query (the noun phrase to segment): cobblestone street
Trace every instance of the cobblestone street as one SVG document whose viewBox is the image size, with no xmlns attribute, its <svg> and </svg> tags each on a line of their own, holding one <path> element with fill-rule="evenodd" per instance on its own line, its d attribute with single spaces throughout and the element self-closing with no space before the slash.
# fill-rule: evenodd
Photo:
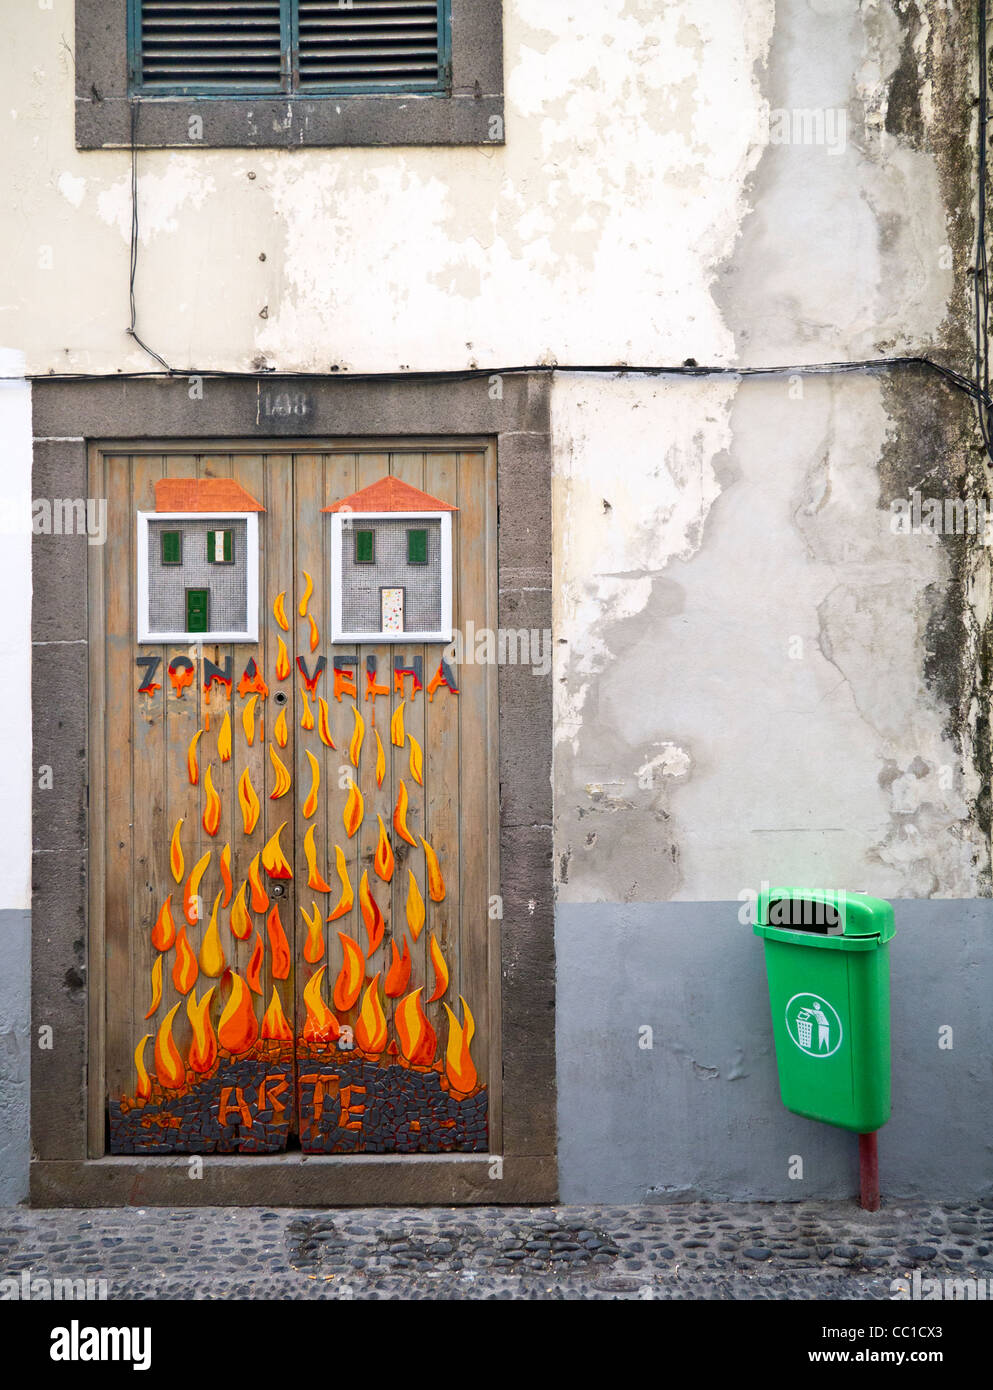
<svg viewBox="0 0 993 1390">
<path fill-rule="evenodd" d="M 920 1272 L 922 1278 L 993 1280 L 993 1200 L 961 1206 L 893 1205 L 870 1215 L 851 1203 L 699 1203 L 664 1206 L 614 1207 L 269 1210 L 259 1208 L 54 1210 L 0 1209 L 0 1280 L 6 1298 L 18 1297 L 29 1280 L 106 1279 L 108 1299 L 778 1299 L 892 1299 L 891 1281 Z"/>
</svg>

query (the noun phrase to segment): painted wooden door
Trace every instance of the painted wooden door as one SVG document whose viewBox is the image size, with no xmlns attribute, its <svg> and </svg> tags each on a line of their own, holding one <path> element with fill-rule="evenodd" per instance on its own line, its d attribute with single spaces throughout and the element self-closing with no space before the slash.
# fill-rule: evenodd
<svg viewBox="0 0 993 1390">
<path fill-rule="evenodd" d="M 91 1109 L 91 1148 L 118 1154 L 273 1152 L 296 1146 L 313 1153 L 438 1153 L 486 1151 L 491 1133 L 498 987 L 489 895 L 496 892 L 495 673 L 491 666 L 450 662 L 443 640 L 330 640 L 333 591 L 352 582 L 335 573 L 334 506 L 356 496 L 403 496 L 402 515 L 439 509 L 438 535 L 451 532 L 450 598 L 454 628 L 495 626 L 495 466 L 489 447 L 356 448 L 353 444 L 310 452 L 232 453 L 93 452 L 91 491 L 108 499 L 108 542 L 91 556 L 90 956 L 99 977 L 91 1021 L 91 1072 L 102 1079 Z M 403 556 L 420 567 L 379 585 L 407 590 L 405 613 L 434 596 L 425 567 L 434 521 L 419 521 Z M 367 529 L 396 528 L 403 518 L 380 512 Z M 181 631 L 192 591 L 198 594 L 188 636 Z M 344 515 L 346 534 L 362 517 Z"/>
</svg>

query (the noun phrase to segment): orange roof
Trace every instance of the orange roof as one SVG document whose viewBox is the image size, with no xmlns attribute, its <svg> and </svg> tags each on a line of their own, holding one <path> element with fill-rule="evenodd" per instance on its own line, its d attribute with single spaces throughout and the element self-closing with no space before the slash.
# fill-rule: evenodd
<svg viewBox="0 0 993 1390">
<path fill-rule="evenodd" d="M 231 478 L 177 478 L 161 479 L 155 482 L 155 512 L 262 512 L 266 509 L 238 483 Z"/>
<path fill-rule="evenodd" d="M 456 507 L 426 493 L 392 476 L 387 476 L 343 499 L 321 510 L 325 512 L 349 511 L 359 513 L 457 511 Z"/>
</svg>

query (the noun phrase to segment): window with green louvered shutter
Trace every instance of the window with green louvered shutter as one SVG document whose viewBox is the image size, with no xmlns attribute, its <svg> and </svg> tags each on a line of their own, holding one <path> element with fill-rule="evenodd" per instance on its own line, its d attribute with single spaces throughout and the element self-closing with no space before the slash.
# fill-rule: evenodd
<svg viewBox="0 0 993 1390">
<path fill-rule="evenodd" d="M 375 564 L 375 550 L 374 539 L 375 533 L 371 530 L 355 530 L 354 560 L 355 564 Z"/>
<path fill-rule="evenodd" d="M 449 86 L 448 56 L 449 0 L 129 0 L 131 89 L 149 94 L 222 94 L 226 95 L 403 92 L 443 93 Z"/>
<path fill-rule="evenodd" d="M 162 530 L 161 535 L 161 564 L 166 565 L 180 565 L 182 561 L 182 532 Z"/>
<path fill-rule="evenodd" d="M 407 559 L 410 564 L 427 564 L 428 559 L 427 548 L 427 529 L 416 528 L 407 530 Z"/>
</svg>

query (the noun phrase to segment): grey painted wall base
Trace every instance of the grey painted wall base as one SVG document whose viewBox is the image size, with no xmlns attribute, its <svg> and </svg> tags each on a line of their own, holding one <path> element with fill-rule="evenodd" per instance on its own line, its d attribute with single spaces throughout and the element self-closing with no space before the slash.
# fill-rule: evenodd
<svg viewBox="0 0 993 1390">
<path fill-rule="evenodd" d="M 25 1200 L 28 1194 L 30 1061 L 29 1027 L 30 1023 L 30 910 L 0 910 L 0 1205 L 11 1205 Z"/>
<path fill-rule="evenodd" d="M 736 920 L 741 903 L 560 904 L 556 913 L 559 1190 L 563 1203 L 646 1203 L 703 1198 L 796 1200 L 853 1196 L 859 1187 L 856 1136 L 791 1115 L 779 1100 L 762 942 Z M 879 1136 L 881 1186 L 885 1196 L 964 1200 L 993 1192 L 993 902 L 985 900 L 900 900 L 895 902 L 897 935 L 891 946 L 893 1117 Z M 952 1050 L 939 1050 L 939 1028 L 953 1027 Z M 791 1180 L 787 1171 L 793 1155 L 803 1159 L 803 1177 Z M 652 1049 L 639 1047 L 639 1028 L 652 1028 Z"/>
</svg>

